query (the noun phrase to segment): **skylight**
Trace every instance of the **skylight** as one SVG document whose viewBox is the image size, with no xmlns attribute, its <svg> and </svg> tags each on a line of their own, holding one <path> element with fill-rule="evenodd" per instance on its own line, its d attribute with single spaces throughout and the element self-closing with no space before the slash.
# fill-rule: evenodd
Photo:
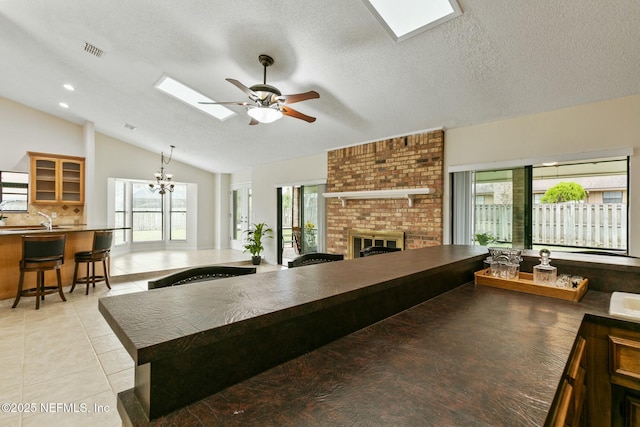
<svg viewBox="0 0 640 427">
<path fill-rule="evenodd" d="M 401 1 L 379 0 L 363 0 L 364 3 L 397 42 L 405 40 L 427 30 L 463 14 L 456 0 L 405 0 Z"/>
<path fill-rule="evenodd" d="M 199 102 L 216 102 L 185 85 L 170 77 L 166 76 L 162 76 L 160 80 L 155 85 L 156 88 L 169 95 L 205 113 L 213 116 L 222 121 L 236 114 L 235 112 L 221 105 L 217 105 L 199 104 Z"/>
</svg>

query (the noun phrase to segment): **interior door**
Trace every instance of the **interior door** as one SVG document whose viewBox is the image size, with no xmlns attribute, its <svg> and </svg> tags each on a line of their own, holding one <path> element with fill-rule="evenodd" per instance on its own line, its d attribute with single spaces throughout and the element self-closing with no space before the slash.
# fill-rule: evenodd
<svg viewBox="0 0 640 427">
<path fill-rule="evenodd" d="M 250 184 L 232 184 L 230 193 L 231 201 L 231 229 L 230 233 L 231 239 L 231 249 L 243 250 L 246 237 L 246 232 L 249 228 L 251 211 L 251 188 Z"/>
</svg>

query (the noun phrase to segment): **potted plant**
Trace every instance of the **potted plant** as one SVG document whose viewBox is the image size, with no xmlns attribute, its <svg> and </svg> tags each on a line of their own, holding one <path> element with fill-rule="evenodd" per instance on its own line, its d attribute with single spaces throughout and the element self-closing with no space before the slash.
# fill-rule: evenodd
<svg viewBox="0 0 640 427">
<path fill-rule="evenodd" d="M 476 239 L 481 246 L 485 246 L 490 243 L 494 242 L 495 240 L 494 236 L 487 232 L 483 232 L 485 233 L 479 233 L 475 235 Z"/>
<path fill-rule="evenodd" d="M 253 224 L 251 229 L 247 231 L 247 238 L 244 247 L 244 252 L 249 251 L 252 256 L 252 261 L 253 265 L 259 265 L 261 261 L 261 253 L 264 249 L 263 243 L 263 239 L 268 238 L 272 238 L 272 230 L 264 221 L 263 223 Z"/>
</svg>

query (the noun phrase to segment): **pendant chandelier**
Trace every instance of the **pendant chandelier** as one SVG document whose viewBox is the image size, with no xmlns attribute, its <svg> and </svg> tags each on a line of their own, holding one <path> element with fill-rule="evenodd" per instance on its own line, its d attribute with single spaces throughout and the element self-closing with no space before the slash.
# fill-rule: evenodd
<svg viewBox="0 0 640 427">
<path fill-rule="evenodd" d="M 173 192 L 175 185 L 173 181 L 173 174 L 166 174 L 164 170 L 164 166 L 169 164 L 172 158 L 172 154 L 175 147 L 174 145 L 171 145 L 171 151 L 168 160 L 165 160 L 164 154 L 165 153 L 161 152 L 161 166 L 158 172 L 155 173 L 155 181 L 149 183 L 149 188 L 154 194 L 157 190 L 161 196 L 168 192 Z"/>
</svg>

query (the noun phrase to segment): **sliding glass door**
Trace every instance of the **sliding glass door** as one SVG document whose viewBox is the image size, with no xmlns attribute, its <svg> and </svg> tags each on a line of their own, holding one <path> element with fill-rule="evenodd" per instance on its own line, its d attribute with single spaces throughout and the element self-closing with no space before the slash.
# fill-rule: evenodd
<svg viewBox="0 0 640 427">
<path fill-rule="evenodd" d="M 279 262 L 285 264 L 290 260 L 302 254 L 317 252 L 324 252 L 326 247 L 326 206 L 322 193 L 326 191 L 326 184 L 318 184 L 316 185 L 306 185 L 281 187 L 277 189 L 278 205 L 278 239 L 281 249 L 279 256 Z"/>
</svg>

